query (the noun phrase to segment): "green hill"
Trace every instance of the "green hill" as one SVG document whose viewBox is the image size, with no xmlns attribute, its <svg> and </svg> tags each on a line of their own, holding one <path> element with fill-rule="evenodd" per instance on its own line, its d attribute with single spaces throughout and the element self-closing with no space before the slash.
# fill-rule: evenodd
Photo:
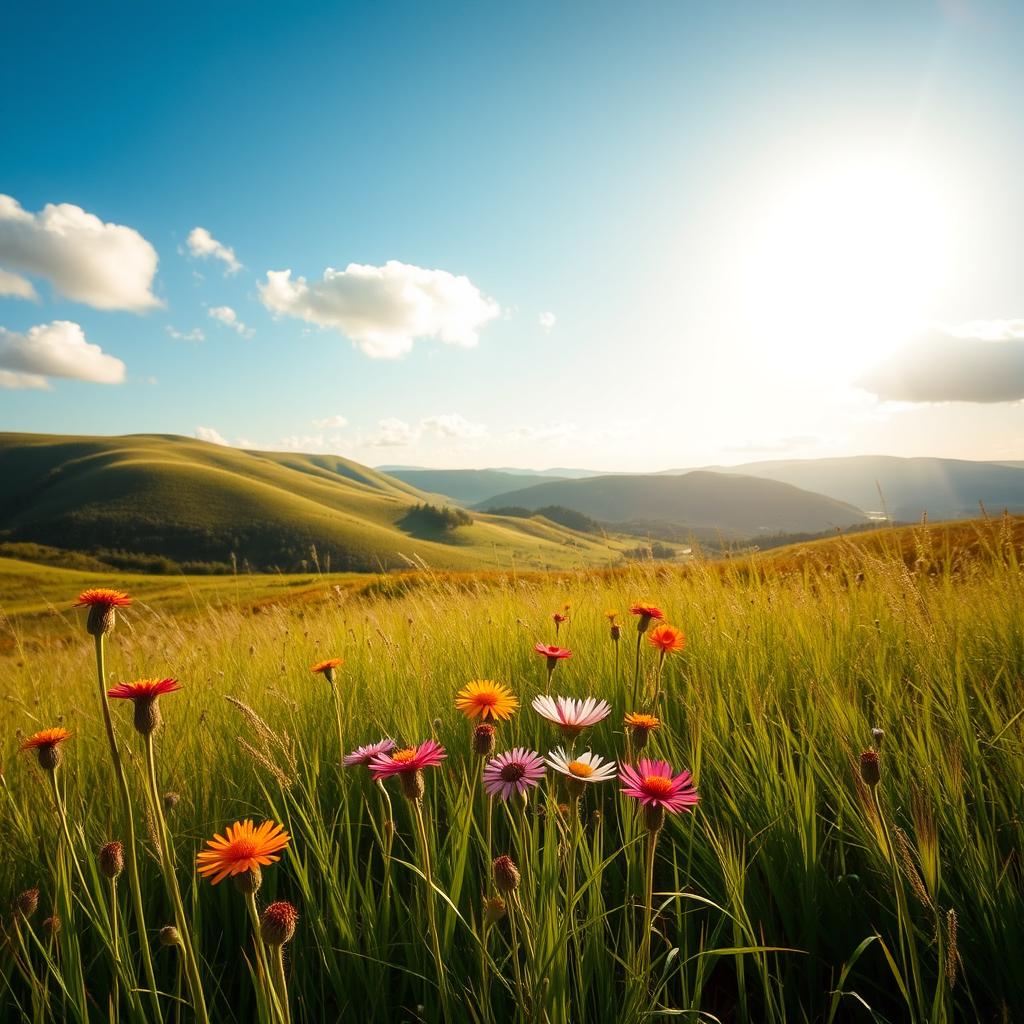
<svg viewBox="0 0 1024 1024">
<path fill-rule="evenodd" d="M 417 506 L 436 499 L 382 473 L 339 457 L 239 450 L 177 436 L 71 437 L 4 433 L 0 437 L 0 542 L 40 544 L 92 554 L 125 567 L 216 571 L 235 564 L 261 570 L 302 571 L 317 561 L 325 570 L 366 572 L 402 568 L 421 561 L 434 568 L 463 569 L 519 566 L 539 568 L 605 563 L 617 554 L 603 539 L 588 537 L 543 520 L 526 521 L 475 514 L 471 524 L 448 529 L 417 513 Z"/>
<path fill-rule="evenodd" d="M 819 532 L 834 527 L 845 527 L 867 523 L 867 516 L 855 506 L 781 482 L 706 471 L 694 471 L 681 476 L 657 475 L 616 475 L 538 483 L 524 489 L 500 494 L 483 503 L 483 509 L 516 506 L 533 509 L 554 505 L 572 508 L 602 522 L 620 524 L 637 523 L 686 525 L 699 535 L 719 533 L 747 537 L 763 533 Z"/>
<path fill-rule="evenodd" d="M 444 495 L 462 504 L 471 505 L 479 504 L 496 495 L 537 484 L 539 480 L 560 479 L 493 469 L 469 469 L 459 470 L 395 468 L 386 470 L 392 478 L 402 481 L 418 489 Z"/>
</svg>

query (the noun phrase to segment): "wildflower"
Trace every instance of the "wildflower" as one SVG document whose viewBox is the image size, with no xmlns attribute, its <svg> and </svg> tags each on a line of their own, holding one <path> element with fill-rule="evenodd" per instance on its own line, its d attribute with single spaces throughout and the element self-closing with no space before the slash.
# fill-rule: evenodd
<svg viewBox="0 0 1024 1024">
<path fill-rule="evenodd" d="M 483 785 L 486 793 L 491 796 L 497 796 L 506 801 L 513 795 L 521 795 L 531 788 L 539 784 L 545 773 L 544 762 L 540 755 L 523 747 L 519 747 L 496 756 L 485 765 L 483 773 Z"/>
<path fill-rule="evenodd" d="M 860 758 L 860 769 L 863 782 L 868 786 L 873 789 L 880 783 L 880 760 L 877 751 L 870 749 L 861 753 Z"/>
<path fill-rule="evenodd" d="M 344 766 L 352 766 L 368 764 L 375 757 L 380 754 L 386 754 L 393 750 L 396 745 L 394 740 L 389 738 L 383 738 L 377 742 L 359 747 L 354 751 L 346 755 L 343 760 Z"/>
<path fill-rule="evenodd" d="M 569 615 L 556 612 L 552 617 L 555 627 L 556 638 L 558 636 L 559 630 L 561 625 L 569 620 Z"/>
<path fill-rule="evenodd" d="M 554 698 L 544 695 L 538 695 L 532 702 L 533 709 L 543 717 L 560 726 L 564 734 L 569 737 L 575 737 L 585 728 L 601 721 L 609 714 L 611 709 L 607 701 L 596 699 L 592 697 L 583 700 L 560 697 Z"/>
<path fill-rule="evenodd" d="M 661 726 L 660 718 L 650 714 L 632 712 L 625 715 L 624 722 L 629 729 L 632 741 L 636 750 L 641 750 L 647 745 L 650 733 L 659 730 Z"/>
<path fill-rule="evenodd" d="M 547 645 L 538 643 L 533 646 L 535 652 L 547 658 L 549 671 L 553 670 L 554 666 L 560 660 L 568 659 L 572 657 L 572 651 L 567 649 L 552 645 Z"/>
<path fill-rule="evenodd" d="M 681 652 L 686 646 L 686 638 L 681 631 L 667 624 L 661 624 L 651 631 L 648 638 L 650 644 L 660 650 L 662 658 L 669 653 Z"/>
<path fill-rule="evenodd" d="M 223 836 L 216 836 L 207 843 L 207 848 L 197 855 L 198 874 L 211 878 L 212 884 L 217 884 L 229 876 L 236 880 L 236 885 L 245 893 L 256 893 L 261 881 L 261 867 L 276 863 L 280 858 L 279 853 L 288 846 L 290 837 L 283 827 L 271 821 L 265 821 L 255 828 L 250 818 L 227 827 Z"/>
<path fill-rule="evenodd" d="M 478 756 L 485 757 L 490 756 L 494 749 L 495 743 L 495 727 L 488 723 L 482 723 L 475 726 L 472 736 L 472 748 L 474 753 Z"/>
<path fill-rule="evenodd" d="M 32 916 L 38 907 L 40 892 L 37 887 L 33 887 L 22 892 L 15 898 L 15 908 L 18 913 L 27 918 Z"/>
<path fill-rule="evenodd" d="M 586 784 L 610 781 L 616 777 L 616 762 L 606 762 L 599 756 L 587 751 L 577 757 L 566 752 L 563 748 L 559 747 L 549 753 L 545 760 L 550 767 L 565 776 L 567 788 L 571 797 L 576 800 L 582 795 Z"/>
<path fill-rule="evenodd" d="M 661 609 L 653 605 L 641 604 L 636 604 L 630 607 L 630 613 L 638 617 L 637 629 L 639 633 L 645 633 L 649 627 L 652 620 L 661 620 L 665 617 Z"/>
<path fill-rule="evenodd" d="M 406 748 L 393 753 L 379 753 L 370 762 L 369 767 L 374 780 L 382 780 L 394 775 L 399 776 L 405 795 L 411 800 L 418 800 L 422 798 L 424 787 L 422 769 L 438 765 L 447 755 L 444 747 L 433 740 L 428 740 L 414 748 Z"/>
<path fill-rule="evenodd" d="M 699 795 L 693 785 L 691 773 L 687 770 L 675 775 L 671 765 L 666 762 L 642 758 L 635 767 L 623 765 L 620 771 L 620 781 L 624 783 L 621 793 L 639 801 L 645 810 L 645 818 L 649 831 L 658 832 L 664 821 L 665 812 L 678 813 L 687 811 L 699 803 Z"/>
<path fill-rule="evenodd" d="M 166 925 L 160 929 L 158 936 L 158 940 L 161 946 L 168 948 L 182 946 L 182 941 L 181 936 L 177 928 L 172 925 Z"/>
<path fill-rule="evenodd" d="M 261 917 L 260 931 L 263 941 L 269 946 L 275 947 L 282 946 L 291 941 L 294 935 L 299 915 L 294 906 L 286 901 L 277 901 L 268 905 L 264 910 Z"/>
<path fill-rule="evenodd" d="M 21 742 L 18 751 L 36 750 L 40 766 L 45 770 L 52 772 L 61 764 L 61 754 L 60 745 L 72 736 L 71 731 L 60 727 L 41 730 Z"/>
<path fill-rule="evenodd" d="M 329 684 L 333 686 L 335 678 L 335 669 L 343 664 L 343 659 L 339 658 L 331 658 L 314 664 L 310 668 L 311 673 L 322 674 Z"/>
<path fill-rule="evenodd" d="M 519 706 L 519 702 L 507 686 L 488 680 L 475 680 L 463 687 L 457 695 L 455 703 L 457 709 L 470 719 L 477 718 L 485 719 L 490 718 L 495 721 L 502 721 L 510 719 Z"/>
<path fill-rule="evenodd" d="M 619 614 L 617 610 L 606 610 L 604 613 L 605 618 L 607 618 L 610 623 L 614 623 L 616 620 Z"/>
<path fill-rule="evenodd" d="M 79 596 L 75 607 L 89 607 L 89 612 L 86 627 L 88 633 L 95 637 L 103 636 L 113 630 L 116 620 L 116 609 L 132 605 L 132 599 L 125 593 L 118 590 L 98 588 L 84 590 Z"/>
<path fill-rule="evenodd" d="M 883 729 L 876 727 L 871 730 L 873 745 L 876 751 L 880 751 L 885 737 L 885 733 Z"/>
<path fill-rule="evenodd" d="M 177 680 L 172 678 L 163 679 L 142 679 L 132 682 L 119 684 L 107 691 L 107 697 L 114 699 L 127 699 L 133 701 L 134 711 L 134 724 L 137 731 L 144 736 L 149 736 L 157 730 L 162 722 L 158 700 L 161 695 L 177 692 L 181 687 Z"/>
<path fill-rule="evenodd" d="M 98 855 L 98 861 L 101 872 L 105 877 L 111 880 L 116 880 L 124 869 L 124 849 L 122 843 L 118 841 L 111 841 L 102 846 Z"/>
<path fill-rule="evenodd" d="M 520 873 L 512 858 L 507 855 L 502 855 L 492 861 L 492 873 L 496 889 L 502 894 L 506 895 L 514 892 L 518 889 L 520 882 Z"/>
</svg>

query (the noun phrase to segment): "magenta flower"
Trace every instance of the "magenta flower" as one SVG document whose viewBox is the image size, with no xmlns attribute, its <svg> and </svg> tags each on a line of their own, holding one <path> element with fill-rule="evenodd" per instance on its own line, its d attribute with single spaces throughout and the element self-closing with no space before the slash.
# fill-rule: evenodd
<svg viewBox="0 0 1024 1024">
<path fill-rule="evenodd" d="M 375 754 L 369 762 L 369 768 L 374 780 L 382 779 L 397 775 L 413 774 L 420 771 L 424 768 L 439 765 L 447 756 L 445 748 L 433 740 L 428 740 L 414 748 L 407 748 L 394 753 L 386 752 Z"/>
<path fill-rule="evenodd" d="M 483 785 L 487 794 L 507 801 L 513 794 L 521 795 L 528 789 L 539 784 L 546 771 L 544 762 L 540 755 L 523 747 L 497 755 L 486 763 L 483 774 Z"/>
<path fill-rule="evenodd" d="M 626 765 L 621 766 L 619 772 L 620 780 L 624 785 L 621 791 L 624 795 L 637 799 L 643 806 L 662 807 L 669 812 L 676 813 L 687 811 L 698 804 L 699 796 L 693 784 L 691 773 L 686 770 L 674 776 L 672 767 L 668 762 L 641 759 L 635 767 Z"/>
<path fill-rule="evenodd" d="M 367 765 L 376 755 L 389 753 L 395 748 L 396 744 L 394 740 L 389 738 L 383 738 L 375 743 L 365 745 L 346 755 L 342 761 L 345 766 Z"/>
</svg>

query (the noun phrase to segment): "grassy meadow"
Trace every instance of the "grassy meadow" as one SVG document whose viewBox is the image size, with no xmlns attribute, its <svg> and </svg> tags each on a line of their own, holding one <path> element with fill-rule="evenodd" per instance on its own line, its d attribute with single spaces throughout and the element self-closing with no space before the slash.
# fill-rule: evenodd
<svg viewBox="0 0 1024 1024">
<path fill-rule="evenodd" d="M 662 1018 L 710 1021 L 1014 1021 L 1024 1016 L 1024 868 L 1024 616 L 1020 524 L 1006 520 L 834 541 L 745 561 L 544 574 L 433 575 L 358 590 L 319 581 L 316 600 L 230 599 L 231 578 L 165 595 L 143 589 L 106 640 L 106 685 L 143 677 L 177 677 L 183 690 L 160 697 L 164 723 L 155 736 L 156 790 L 181 795 L 166 813 L 168 837 L 146 802 L 147 761 L 126 700 L 110 702 L 135 814 L 143 907 L 157 995 L 147 981 L 126 870 L 113 894 L 95 859 L 104 842 L 127 839 L 98 694 L 94 644 L 73 604 L 84 575 L 49 569 L 44 602 L 7 590 L 0 733 L 4 737 L 0 829 L 0 1019 L 6 1021 L 195 1020 L 185 954 L 156 937 L 176 917 L 158 846 L 178 883 L 210 1021 L 636 1022 Z M 552 615 L 570 605 L 556 641 L 574 652 L 554 668 L 551 694 L 607 699 L 612 714 L 580 735 L 575 749 L 631 762 L 623 714 L 653 709 L 663 720 L 647 751 L 693 774 L 701 801 L 693 813 L 671 814 L 655 838 L 649 932 L 645 819 L 616 782 L 594 783 L 575 806 L 552 770 L 524 804 L 493 802 L 490 841 L 471 724 L 453 705 L 457 691 L 474 678 L 504 681 L 519 696 L 519 712 L 496 727 L 498 752 L 522 745 L 544 754 L 564 741 L 529 705 L 546 687 L 545 661 L 532 645 L 556 642 Z M 254 934 L 246 898 L 228 880 L 215 886 L 195 873 L 195 855 L 209 839 L 244 818 L 282 823 L 291 839 L 279 862 L 265 867 L 257 907 L 287 899 L 300 913 L 294 939 L 284 947 L 282 979 Z M 340 768 L 340 753 L 389 735 L 407 747 L 434 738 L 449 756 L 424 772 L 423 841 L 418 841 L 416 807 L 393 779 L 384 783 L 394 814 L 393 850 L 385 866 L 387 804 L 364 767 Z M 687 638 L 686 650 L 665 657 L 657 707 L 658 651 L 641 643 L 641 697 L 634 704 L 635 602 L 656 603 Z M 56 725 L 73 730 L 53 779 L 17 744 L 20 737 Z M 498 913 L 489 862 L 507 853 L 521 879 Z M 880 745 L 878 788 L 862 781 L 859 754 Z M 19 892 L 38 886 L 40 907 L 29 916 L 10 909 Z M 309 665 L 332 656 L 344 659 L 333 688 Z M 622 640 L 612 641 L 606 609 L 618 610 Z"/>
</svg>

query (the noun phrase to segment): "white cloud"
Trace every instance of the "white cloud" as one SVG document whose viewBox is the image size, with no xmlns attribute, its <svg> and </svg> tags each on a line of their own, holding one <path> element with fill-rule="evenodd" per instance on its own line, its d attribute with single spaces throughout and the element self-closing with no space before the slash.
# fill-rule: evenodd
<svg viewBox="0 0 1024 1024">
<path fill-rule="evenodd" d="M 250 338 L 254 336 L 255 331 L 240 321 L 234 309 L 228 306 L 211 307 L 208 311 L 208 316 L 233 329 L 242 336 L 246 338 Z"/>
<path fill-rule="evenodd" d="M 225 446 L 231 446 L 229 441 L 214 428 L 203 426 L 198 426 L 195 431 L 195 437 L 199 440 L 210 443 Z"/>
<path fill-rule="evenodd" d="M 420 425 L 422 430 L 446 438 L 468 440 L 485 438 L 488 432 L 486 426 L 470 422 L 458 413 L 451 413 L 432 416 L 422 419 Z"/>
<path fill-rule="evenodd" d="M 100 346 L 87 342 L 83 330 L 77 323 L 59 320 L 35 326 L 22 334 L 0 327 L 0 368 L 35 377 L 62 377 L 100 383 L 121 383 L 125 377 L 125 364 L 120 360 L 103 352 Z M 40 386 L 36 382 L 21 386 Z"/>
<path fill-rule="evenodd" d="M 545 442 L 566 440 L 575 434 L 577 430 L 576 424 L 569 422 L 557 422 L 553 423 L 530 426 L 520 426 L 512 429 L 508 434 L 508 438 L 515 441 Z"/>
<path fill-rule="evenodd" d="M 466 277 L 439 270 L 426 269 L 392 260 L 380 267 L 350 263 L 343 272 L 327 267 L 321 280 L 309 284 L 304 277 L 292 279 L 290 270 L 267 272 L 267 282 L 259 287 L 263 304 L 274 313 L 291 316 L 322 327 L 333 328 L 353 340 L 366 355 L 375 358 L 397 358 L 409 352 L 416 338 L 434 337 L 444 343 L 470 347 L 477 345 L 479 329 L 501 313 L 498 304 L 486 296 Z"/>
<path fill-rule="evenodd" d="M 0 369 L 0 389 L 29 389 L 50 390 L 51 386 L 46 378 L 42 375 L 21 373 Z"/>
<path fill-rule="evenodd" d="M 936 328 L 925 332 L 872 368 L 858 381 L 858 385 L 884 400 L 921 403 L 966 402 L 987 404 L 1024 400 L 1024 321 L 997 321 L 963 326 L 955 334 Z M 977 332 L 969 337 L 965 332 L 969 326 Z"/>
<path fill-rule="evenodd" d="M 32 283 L 27 279 L 15 274 L 0 269 L 0 296 L 33 300 L 38 300 L 38 295 Z"/>
<path fill-rule="evenodd" d="M 202 330 L 197 327 L 183 333 L 172 326 L 166 326 L 166 333 L 174 340 L 201 342 L 205 340 L 205 336 Z"/>
<path fill-rule="evenodd" d="M 552 312 L 546 311 L 540 313 L 538 317 L 538 322 L 543 331 L 547 333 L 553 329 L 557 321 L 557 316 Z"/>
<path fill-rule="evenodd" d="M 348 425 L 348 419 L 341 415 L 334 415 L 329 417 L 318 419 L 312 421 L 313 426 L 319 429 L 342 428 Z"/>
<path fill-rule="evenodd" d="M 101 221 L 98 217 L 73 204 L 47 204 L 38 215 L 26 211 L 10 196 L 0 194 L 0 267 L 48 279 L 57 292 L 67 298 L 101 309 L 120 309 L 140 312 L 163 305 L 151 290 L 158 263 L 157 251 L 140 233 L 129 227 Z"/>
<path fill-rule="evenodd" d="M 419 432 L 408 423 L 398 418 L 390 417 L 378 421 L 377 431 L 367 437 L 364 442 L 371 447 L 404 447 L 412 444 L 419 438 Z"/>
<path fill-rule="evenodd" d="M 225 273 L 230 274 L 236 273 L 242 266 L 236 258 L 233 248 L 225 245 L 212 237 L 211 233 L 205 228 L 198 226 L 191 230 L 187 239 L 188 248 L 193 257 L 204 259 L 212 257 L 223 262 L 226 268 Z"/>
</svg>

